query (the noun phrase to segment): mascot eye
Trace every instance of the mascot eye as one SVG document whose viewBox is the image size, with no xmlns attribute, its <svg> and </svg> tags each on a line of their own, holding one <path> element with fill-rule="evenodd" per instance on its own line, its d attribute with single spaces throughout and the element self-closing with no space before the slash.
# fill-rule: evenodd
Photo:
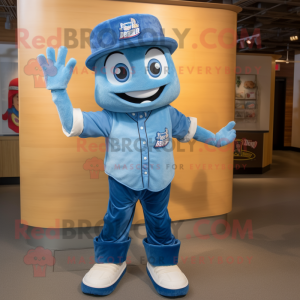
<svg viewBox="0 0 300 300">
<path fill-rule="evenodd" d="M 148 71 L 150 75 L 154 77 L 158 77 L 161 73 L 162 72 L 161 63 L 156 59 L 151 59 L 148 64 Z"/>
<path fill-rule="evenodd" d="M 114 68 L 114 75 L 117 80 L 121 82 L 124 82 L 128 80 L 129 76 L 129 72 L 128 68 L 125 64 L 119 63 Z"/>
<path fill-rule="evenodd" d="M 161 49 L 155 48 L 150 48 L 147 52 L 145 56 L 145 65 L 146 71 L 148 75 L 151 79 L 161 79 L 165 78 L 168 74 L 168 64 L 165 56 L 163 51 Z"/>
<path fill-rule="evenodd" d="M 132 76 L 132 70 L 130 65 L 125 55 L 121 53 L 117 52 L 119 53 L 113 53 L 108 56 L 105 63 L 105 67 L 106 77 L 109 82 L 114 85 L 120 85 L 124 84 L 130 80 Z"/>
</svg>

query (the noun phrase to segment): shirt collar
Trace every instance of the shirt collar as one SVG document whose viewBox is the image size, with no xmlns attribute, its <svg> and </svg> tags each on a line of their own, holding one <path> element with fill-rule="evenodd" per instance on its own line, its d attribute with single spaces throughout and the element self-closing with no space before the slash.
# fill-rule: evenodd
<svg viewBox="0 0 300 300">
<path fill-rule="evenodd" d="M 144 112 L 139 112 L 127 113 L 127 115 L 129 115 L 132 119 L 136 121 L 136 122 L 141 119 L 142 120 L 144 120 L 148 118 L 151 113 L 151 111 L 142 111 Z"/>
</svg>

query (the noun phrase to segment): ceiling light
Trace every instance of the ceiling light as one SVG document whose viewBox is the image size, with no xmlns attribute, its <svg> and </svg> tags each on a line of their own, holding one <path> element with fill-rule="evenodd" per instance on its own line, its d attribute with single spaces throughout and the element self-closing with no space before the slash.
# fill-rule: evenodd
<svg viewBox="0 0 300 300">
<path fill-rule="evenodd" d="M 251 40 L 249 39 L 245 42 L 247 42 L 247 44 L 251 44 Z"/>
<path fill-rule="evenodd" d="M 294 41 L 298 40 L 298 36 L 297 35 L 295 36 L 290 36 L 290 40 L 293 41 Z"/>
</svg>

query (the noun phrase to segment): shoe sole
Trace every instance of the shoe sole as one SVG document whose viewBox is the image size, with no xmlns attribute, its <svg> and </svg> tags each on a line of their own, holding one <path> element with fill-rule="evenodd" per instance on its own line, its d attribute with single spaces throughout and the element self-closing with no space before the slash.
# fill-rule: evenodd
<svg viewBox="0 0 300 300">
<path fill-rule="evenodd" d="M 112 285 L 106 288 L 96 288 L 90 287 L 81 282 L 81 289 L 84 294 L 88 294 L 92 295 L 103 296 L 111 294 L 114 290 L 125 273 L 127 268 L 128 267 L 126 267 L 116 282 Z"/>
<path fill-rule="evenodd" d="M 186 287 L 179 289 L 167 289 L 160 286 L 155 282 L 150 273 L 147 267 L 147 273 L 151 280 L 157 292 L 161 295 L 167 297 L 172 297 L 185 296 L 187 293 L 189 289 L 189 285 L 186 286 Z"/>
</svg>

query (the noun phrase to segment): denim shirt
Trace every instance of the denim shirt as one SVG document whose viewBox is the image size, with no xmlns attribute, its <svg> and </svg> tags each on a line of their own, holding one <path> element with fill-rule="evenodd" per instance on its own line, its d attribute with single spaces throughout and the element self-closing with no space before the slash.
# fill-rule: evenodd
<svg viewBox="0 0 300 300">
<path fill-rule="evenodd" d="M 124 185 L 134 190 L 140 190 L 147 189 L 154 192 L 159 191 L 167 187 L 175 176 L 172 138 L 176 138 L 182 142 L 187 142 L 194 136 L 195 132 L 190 132 L 191 122 L 196 123 L 196 119 L 186 117 L 172 106 L 168 105 L 151 111 L 131 113 L 119 113 L 106 110 L 95 112 L 82 112 L 79 110 L 73 113 L 73 128 L 77 127 L 77 133 L 72 129 L 71 134 L 68 134 L 64 131 L 67 136 L 72 136 L 76 135 L 82 138 L 93 137 L 106 137 L 105 173 Z"/>
</svg>

